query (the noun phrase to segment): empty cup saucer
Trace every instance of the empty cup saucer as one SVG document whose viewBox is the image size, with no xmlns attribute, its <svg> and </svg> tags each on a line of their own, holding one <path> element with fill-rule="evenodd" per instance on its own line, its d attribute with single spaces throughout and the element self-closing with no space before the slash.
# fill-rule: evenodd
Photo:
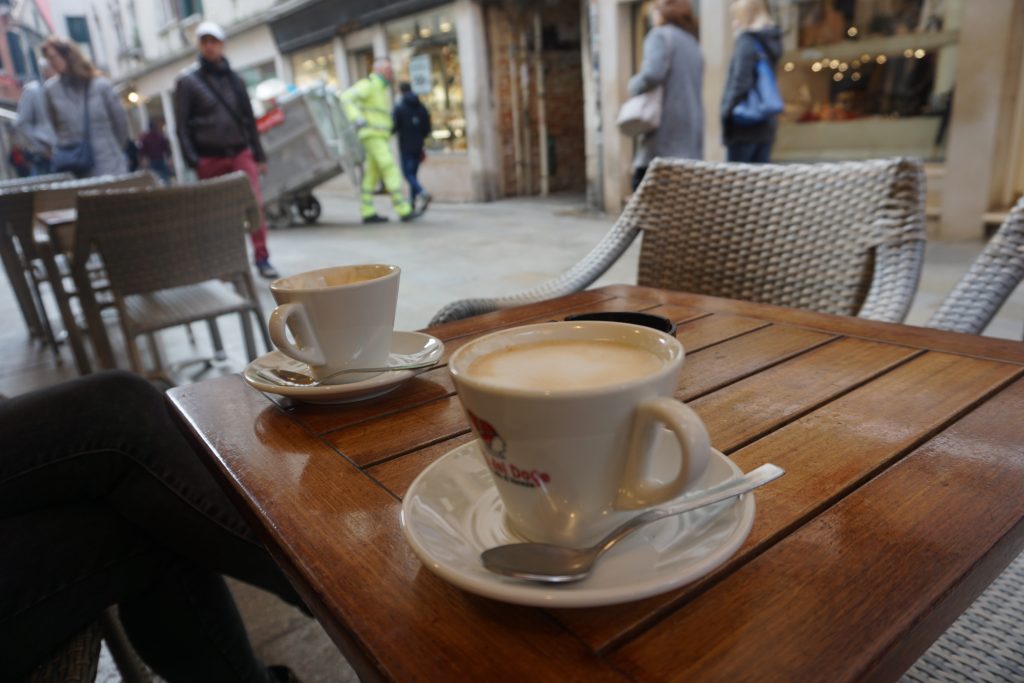
<svg viewBox="0 0 1024 683">
<path fill-rule="evenodd" d="M 308 366 L 275 350 L 258 358 L 249 364 L 243 373 L 243 378 L 249 385 L 258 390 L 284 396 L 308 403 L 327 404 L 341 404 L 377 397 L 394 390 L 414 377 L 422 370 L 404 370 L 385 372 L 369 376 L 363 380 L 352 382 L 314 386 L 285 386 L 268 381 L 258 374 L 259 370 L 277 369 L 309 374 Z M 416 356 L 430 348 L 428 360 L 439 361 L 444 351 L 444 344 L 433 336 L 418 332 L 396 331 L 392 333 L 391 358 Z"/>
</svg>

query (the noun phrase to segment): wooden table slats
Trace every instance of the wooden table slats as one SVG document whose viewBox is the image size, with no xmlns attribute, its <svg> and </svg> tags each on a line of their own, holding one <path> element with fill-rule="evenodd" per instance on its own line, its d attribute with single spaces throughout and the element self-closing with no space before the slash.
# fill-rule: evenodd
<svg viewBox="0 0 1024 683">
<path fill-rule="evenodd" d="M 366 680 L 621 681 L 815 681 L 894 680 L 1024 546 L 1024 344 L 638 287 L 613 286 L 444 325 L 431 331 L 446 340 L 448 352 L 493 329 L 562 317 L 585 310 L 644 310 L 672 317 L 688 353 L 678 393 L 705 419 L 713 443 L 745 471 L 770 460 L 788 470 L 785 477 L 756 493 L 757 512 L 751 535 L 729 562 L 702 580 L 663 595 L 621 605 L 575 610 L 544 610 L 511 606 L 463 593 L 424 568 L 404 541 L 399 524 L 400 500 L 422 469 L 472 438 L 445 367 L 430 370 L 386 397 L 347 406 L 305 406 L 268 398 L 230 377 L 172 390 L 171 402 L 228 488 L 329 632 Z"/>
</svg>

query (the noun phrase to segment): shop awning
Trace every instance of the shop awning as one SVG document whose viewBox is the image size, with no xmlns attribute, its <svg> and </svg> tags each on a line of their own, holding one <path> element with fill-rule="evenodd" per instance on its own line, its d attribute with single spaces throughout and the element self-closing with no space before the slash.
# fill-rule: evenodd
<svg viewBox="0 0 1024 683">
<path fill-rule="evenodd" d="M 279 50 L 283 53 L 289 53 L 309 46 L 323 43 L 331 39 L 334 35 L 347 33 L 375 23 L 393 19 L 448 3 L 451 0 L 346 0 L 342 3 L 332 0 L 314 0 L 297 4 L 293 9 L 282 12 L 270 21 L 270 27 Z"/>
</svg>

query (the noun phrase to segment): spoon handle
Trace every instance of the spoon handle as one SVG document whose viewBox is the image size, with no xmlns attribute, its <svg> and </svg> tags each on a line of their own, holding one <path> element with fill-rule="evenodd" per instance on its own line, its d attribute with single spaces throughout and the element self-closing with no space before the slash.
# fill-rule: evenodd
<svg viewBox="0 0 1024 683">
<path fill-rule="evenodd" d="M 632 518 L 615 529 L 595 545 L 595 549 L 600 553 L 610 548 L 616 543 L 643 526 L 668 517 L 674 516 L 723 501 L 747 492 L 771 482 L 784 474 L 784 470 L 773 464 L 765 464 L 748 473 L 719 485 L 683 498 L 675 505 L 665 508 L 652 509 Z"/>
</svg>

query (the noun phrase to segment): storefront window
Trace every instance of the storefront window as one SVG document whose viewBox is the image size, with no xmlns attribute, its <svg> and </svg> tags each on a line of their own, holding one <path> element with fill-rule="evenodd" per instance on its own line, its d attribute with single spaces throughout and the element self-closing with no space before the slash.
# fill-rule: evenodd
<svg viewBox="0 0 1024 683">
<path fill-rule="evenodd" d="M 301 88 L 323 84 L 338 87 L 338 81 L 333 46 L 329 43 L 296 52 L 292 56 L 293 73 L 295 85 Z"/>
<path fill-rule="evenodd" d="M 239 70 L 238 73 L 245 84 L 250 97 L 254 97 L 256 87 L 265 80 L 271 79 L 276 77 L 276 70 L 273 62 L 266 62 L 266 63 Z"/>
<path fill-rule="evenodd" d="M 940 160 L 944 155 L 946 125 L 953 95 L 957 40 L 963 0 L 781 0 L 771 3 L 783 31 L 785 50 L 779 66 L 779 83 L 787 107 L 776 148 L 777 159 L 860 158 L 885 154 L 906 154 Z"/>
<path fill-rule="evenodd" d="M 465 151 L 466 137 L 461 76 L 453 14 L 448 8 L 441 9 L 405 18 L 386 25 L 389 47 L 397 82 L 409 81 L 431 115 L 433 131 L 427 142 L 428 149 L 439 151 Z"/>
</svg>

